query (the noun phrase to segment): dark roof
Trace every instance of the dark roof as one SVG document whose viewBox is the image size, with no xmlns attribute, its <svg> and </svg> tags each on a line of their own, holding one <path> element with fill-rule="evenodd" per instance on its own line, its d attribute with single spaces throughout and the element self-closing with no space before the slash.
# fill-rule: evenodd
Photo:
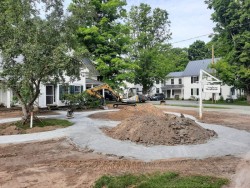
<svg viewBox="0 0 250 188">
<path fill-rule="evenodd" d="M 182 77 L 183 72 L 170 72 L 167 77 Z"/>
<path fill-rule="evenodd" d="M 86 79 L 86 84 L 100 85 L 104 83 L 93 79 L 87 78 Z"/>
<path fill-rule="evenodd" d="M 212 59 L 206 59 L 202 60 L 190 61 L 187 65 L 184 71 L 182 76 L 184 77 L 189 76 L 198 76 L 200 73 L 200 69 L 202 69 L 207 72 L 210 73 L 213 71 L 209 68 L 209 66 L 212 62 Z M 220 58 L 215 58 L 214 60 L 215 64 Z"/>
<path fill-rule="evenodd" d="M 82 62 L 85 64 L 86 68 L 88 68 L 89 72 L 89 74 L 95 76 L 99 76 L 100 75 L 98 71 L 96 70 L 95 66 L 92 61 L 88 58 L 83 58 Z"/>
</svg>

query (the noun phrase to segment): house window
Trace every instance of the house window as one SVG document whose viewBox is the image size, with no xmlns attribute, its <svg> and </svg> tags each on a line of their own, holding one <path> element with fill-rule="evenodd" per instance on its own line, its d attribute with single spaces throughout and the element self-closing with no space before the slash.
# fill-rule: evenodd
<svg viewBox="0 0 250 188">
<path fill-rule="evenodd" d="M 69 89 L 68 86 L 63 85 L 59 85 L 59 100 L 64 100 L 64 95 L 69 93 Z"/>
<path fill-rule="evenodd" d="M 197 76 L 192 76 L 191 79 L 191 83 L 197 83 L 199 81 L 199 77 Z"/>
<path fill-rule="evenodd" d="M 174 96 L 174 92 L 175 93 L 173 89 L 172 91 L 172 96 Z"/>
<path fill-rule="evenodd" d="M 171 79 L 171 83 L 173 86 L 174 82 L 174 79 Z"/>
<path fill-rule="evenodd" d="M 156 80 L 156 84 L 159 84 L 159 80 Z"/>
<path fill-rule="evenodd" d="M 197 95 L 199 95 L 199 88 L 197 88 Z"/>
<path fill-rule="evenodd" d="M 159 93 L 159 88 L 156 88 L 156 93 Z"/>
<path fill-rule="evenodd" d="M 179 79 L 179 84 L 182 84 L 182 79 Z"/>
<path fill-rule="evenodd" d="M 191 95 L 193 95 L 193 89 L 191 89 Z"/>
<path fill-rule="evenodd" d="M 75 86 L 74 90 L 74 94 L 77 94 L 81 93 L 81 86 Z"/>
<path fill-rule="evenodd" d="M 235 88 L 233 86 L 231 89 L 231 95 L 235 95 Z"/>
</svg>

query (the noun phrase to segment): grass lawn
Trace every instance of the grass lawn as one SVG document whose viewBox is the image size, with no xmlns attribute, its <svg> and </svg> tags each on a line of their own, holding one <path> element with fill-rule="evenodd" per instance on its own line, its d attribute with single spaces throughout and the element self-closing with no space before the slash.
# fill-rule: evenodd
<svg viewBox="0 0 250 188">
<path fill-rule="evenodd" d="M 173 104 L 169 105 L 168 103 L 169 106 L 175 106 L 184 107 L 188 107 L 199 108 L 199 106 L 197 105 L 181 105 L 175 104 L 177 105 Z M 230 109 L 230 108 L 218 106 L 203 106 L 203 108 L 208 108 L 223 109 Z"/>
<path fill-rule="evenodd" d="M 229 105 L 237 105 L 250 106 L 250 104 L 247 103 L 247 101 L 241 101 L 235 100 L 232 102 L 228 103 L 224 101 L 216 101 L 216 103 L 214 103 L 211 101 L 203 101 L 204 104 L 214 104 Z"/>
<path fill-rule="evenodd" d="M 207 176 L 180 176 L 176 173 L 170 172 L 166 173 L 157 173 L 150 175 L 131 175 L 131 174 L 119 176 L 103 176 L 95 182 L 94 188 L 131 188 L 167 188 L 220 188 L 229 182 L 227 179 L 213 177 Z"/>
<path fill-rule="evenodd" d="M 34 121 L 33 123 L 33 127 L 39 127 L 54 126 L 58 126 L 67 127 L 73 125 L 73 123 L 67 120 L 61 119 L 53 119 L 47 118 L 49 119 L 39 119 Z M 28 123 L 23 125 L 22 122 L 23 121 L 17 121 L 19 122 L 15 122 L 14 125 L 21 129 L 25 130 L 30 128 L 30 124 Z"/>
</svg>

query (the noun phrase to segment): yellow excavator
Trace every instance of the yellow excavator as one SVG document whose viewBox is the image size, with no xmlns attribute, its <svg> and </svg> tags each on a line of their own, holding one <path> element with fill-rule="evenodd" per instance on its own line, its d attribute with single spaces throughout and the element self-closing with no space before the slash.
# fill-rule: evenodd
<svg viewBox="0 0 250 188">
<path fill-rule="evenodd" d="M 95 97 L 101 100 L 101 106 L 103 109 L 107 109 L 107 107 L 105 105 L 105 98 L 100 94 L 100 90 L 101 92 L 103 89 L 103 93 L 106 89 L 107 90 L 115 97 L 117 102 L 113 104 L 113 107 L 116 108 L 120 105 L 130 105 L 135 106 L 136 104 L 135 102 L 131 102 L 127 101 L 126 102 L 122 102 L 122 98 L 107 84 L 104 84 L 97 86 L 86 90 L 86 92 L 90 95 Z"/>
</svg>

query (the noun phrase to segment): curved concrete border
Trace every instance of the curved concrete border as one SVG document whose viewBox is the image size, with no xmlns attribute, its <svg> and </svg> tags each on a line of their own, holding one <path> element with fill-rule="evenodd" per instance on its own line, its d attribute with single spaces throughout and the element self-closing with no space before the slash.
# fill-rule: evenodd
<svg viewBox="0 0 250 188">
<path fill-rule="evenodd" d="M 114 155 L 128 157 L 146 161 L 171 158 L 202 158 L 215 156 L 236 155 L 247 153 L 250 149 L 250 133 L 244 131 L 226 127 L 218 125 L 214 125 L 196 122 L 206 129 L 211 129 L 217 132 L 218 138 L 211 139 L 206 144 L 192 145 L 168 146 L 151 146 L 149 147 L 133 143 L 129 141 L 122 141 L 111 138 L 105 135 L 99 128 L 105 126 L 114 127 L 120 122 L 91 119 L 87 117 L 88 115 L 99 112 L 108 112 L 106 111 L 93 111 L 91 112 L 75 113 L 75 118 L 70 120 L 76 124 L 70 127 L 53 131 L 23 135 L 5 136 L 0 136 L 0 143 L 13 143 L 29 141 L 42 140 L 65 136 L 69 138 L 77 145 L 82 148 L 88 147 L 86 148 L 92 149 L 96 152 L 100 152 L 104 154 L 112 154 Z M 57 117 L 61 118 L 64 116 L 59 116 Z"/>
</svg>

